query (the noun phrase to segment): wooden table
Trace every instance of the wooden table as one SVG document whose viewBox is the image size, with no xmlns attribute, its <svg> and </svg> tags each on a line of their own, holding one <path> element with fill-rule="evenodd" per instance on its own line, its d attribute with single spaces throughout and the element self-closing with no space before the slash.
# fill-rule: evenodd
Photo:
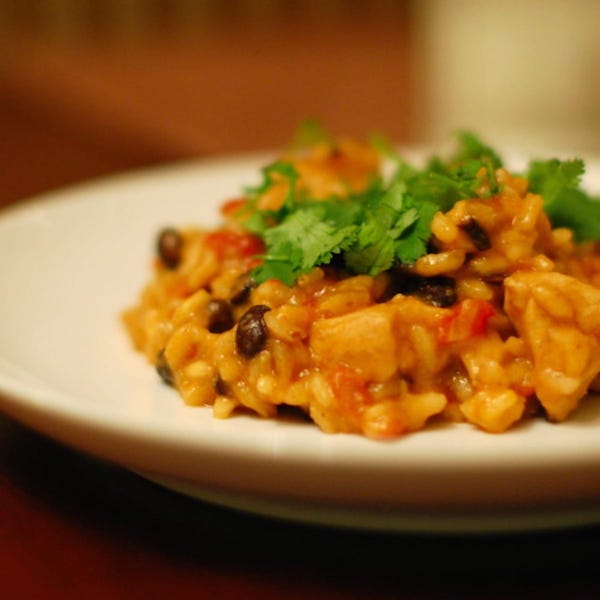
<svg viewBox="0 0 600 600">
<path fill-rule="evenodd" d="M 600 597 L 600 529 L 596 527 L 547 533 L 483 537 L 383 535 L 304 526 L 247 515 L 191 500 L 158 487 L 121 468 L 81 454 L 45 438 L 4 416 L 0 416 L 0 592 L 3 598 L 237 598 L 241 599 L 426 598 L 585 598 Z M 110 112 L 95 105 L 85 120 L 77 110 L 105 84 L 116 63 L 97 61 L 96 70 L 104 75 L 96 81 L 88 70 L 88 88 L 74 86 L 67 96 L 66 73 L 83 58 L 73 53 L 44 57 L 38 48 L 19 56 L 20 71 L 5 72 L 0 103 L 2 177 L 0 193 L 2 205 L 15 202 L 30 194 L 90 177 L 201 153 L 201 135 L 186 145 L 177 126 L 162 135 L 144 128 L 143 119 L 127 127 L 106 130 L 107 115 L 120 111 L 123 122 L 133 123 L 126 110 L 132 98 L 110 97 Z M 63 97 L 72 109 L 60 112 L 60 103 L 50 102 L 63 83 Z M 227 143 L 233 151 L 250 144 L 251 137 Z M 53 81 L 44 81 L 34 69 L 53 69 Z"/>
<path fill-rule="evenodd" d="M 503 536 L 451 537 L 404 535 L 381 535 L 315 528 L 245 515 L 178 496 L 117 467 L 89 458 L 44 438 L 5 417 L 0 417 L 0 554 L 3 594 L 8 598 L 161 598 L 317 599 L 352 598 L 596 598 L 600 587 L 597 564 L 600 547 L 599 529 Z"/>
<path fill-rule="evenodd" d="M 598 574 L 599 528 L 520 535 L 471 537 L 399 535 L 382 535 L 303 526 L 238 513 L 181 497 L 146 481 L 129 472 L 67 449 L 0 415 L 0 559 L 3 595 L 7 598 L 237 598 L 241 599 L 430 598 L 570 598 L 597 598 L 600 587 Z"/>
</svg>

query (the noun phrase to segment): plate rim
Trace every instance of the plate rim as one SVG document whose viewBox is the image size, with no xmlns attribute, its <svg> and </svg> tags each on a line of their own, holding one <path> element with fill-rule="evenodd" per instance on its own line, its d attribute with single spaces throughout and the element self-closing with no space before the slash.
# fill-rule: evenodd
<svg viewBox="0 0 600 600">
<path fill-rule="evenodd" d="M 199 177 L 203 171 L 221 168 L 225 170 L 256 167 L 270 155 L 265 152 L 254 152 L 216 158 L 188 160 L 102 177 L 38 195 L 0 210 L 0 237 L 4 227 L 10 228 L 11 222 L 29 218 L 33 212 L 81 202 L 83 197 L 91 201 L 114 190 L 135 188 L 140 182 L 165 181 L 174 177 Z M 2 352 L 0 348 L 0 409 L 16 419 L 37 430 L 44 430 L 40 420 L 48 417 L 56 423 L 70 422 L 71 426 L 81 426 L 92 431 L 103 429 L 125 437 L 133 437 L 145 443 L 161 438 L 165 443 L 164 432 L 160 436 L 160 429 L 147 430 L 122 424 L 117 428 L 101 409 L 90 412 L 89 407 L 76 409 L 77 399 L 50 388 L 39 388 L 10 375 L 2 365 Z M 306 454 L 286 454 L 285 459 L 296 465 L 310 466 L 312 460 L 319 459 L 321 467 L 352 466 L 347 464 L 340 466 L 339 457 L 325 457 L 314 451 Z M 243 449 L 243 442 L 227 444 L 224 435 L 211 440 L 210 446 L 213 451 L 219 450 L 229 457 L 238 457 Z M 600 440 L 596 449 L 589 448 L 576 457 L 580 466 L 586 465 L 600 470 Z M 471 464 L 463 463 L 462 468 L 479 469 L 483 466 L 489 466 L 490 455 L 473 456 Z M 567 456 L 558 449 L 552 457 L 562 469 L 572 463 L 573 456 Z M 535 453 L 528 457 L 528 467 L 542 467 L 549 456 Z M 265 445 L 254 448 L 256 460 L 273 460 L 272 454 Z M 207 449 L 196 441 L 191 447 L 188 438 L 179 441 L 180 451 L 186 452 L 186 444 L 197 453 Z M 375 466 L 370 455 L 353 464 L 354 470 Z M 44 433 L 65 442 L 49 421 Z M 141 463 L 129 465 L 120 463 L 127 468 L 141 468 L 147 472 L 150 465 Z M 378 464 L 380 468 L 390 469 L 392 458 L 388 457 L 387 462 Z M 441 462 L 448 466 L 451 458 L 447 457 Z M 421 431 L 414 434 L 420 436 L 425 433 Z M 388 443 L 368 441 L 373 444 Z M 89 451 L 86 447 L 77 449 Z M 406 468 L 401 460 L 399 465 Z M 424 460 L 423 467 L 429 459 Z"/>
</svg>

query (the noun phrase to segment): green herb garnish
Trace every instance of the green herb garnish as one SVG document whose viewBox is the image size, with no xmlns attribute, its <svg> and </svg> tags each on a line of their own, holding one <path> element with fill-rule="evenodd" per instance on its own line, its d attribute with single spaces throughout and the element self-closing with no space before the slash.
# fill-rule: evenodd
<svg viewBox="0 0 600 600">
<path fill-rule="evenodd" d="M 297 276 L 310 270 L 317 265 L 328 264 L 334 255 L 340 252 L 353 242 L 357 227 L 347 220 L 351 217 L 350 213 L 356 206 L 341 206 L 339 200 L 329 201 L 307 201 L 291 212 L 279 224 L 265 230 L 264 237 L 267 249 L 263 264 L 258 267 L 252 275 L 258 283 L 271 278 L 279 279 L 288 285 L 292 285 Z"/>
<path fill-rule="evenodd" d="M 308 147 L 318 143 L 333 143 L 335 140 L 334 136 L 324 128 L 319 120 L 314 118 L 308 118 L 301 122 L 294 135 L 290 144 L 290 148 L 295 149 L 300 149 Z"/>
<path fill-rule="evenodd" d="M 573 230 L 576 241 L 596 240 L 600 239 L 600 199 L 592 197 L 582 190 L 580 186 L 582 177 L 585 171 L 585 164 L 581 159 L 565 160 L 551 159 L 544 161 L 531 161 L 526 175 L 530 183 L 530 190 L 541 195 L 544 200 L 544 208 L 554 226 L 568 227 Z"/>
<path fill-rule="evenodd" d="M 291 162 L 279 161 L 263 169 L 263 180 L 257 187 L 247 190 L 251 215 L 243 222 L 245 227 L 263 238 L 266 248 L 262 264 L 253 271 L 253 277 L 259 283 L 271 278 L 278 279 L 291 286 L 298 276 L 320 265 L 327 265 L 333 260 L 349 272 L 374 276 L 398 264 L 411 264 L 426 253 L 431 221 L 436 211 L 448 211 L 459 199 L 488 198 L 500 191 L 495 172 L 503 163 L 498 153 L 484 143 L 475 134 L 464 132 L 459 134 L 457 151 L 448 159 L 432 157 L 424 168 L 418 168 L 405 162 L 382 135 L 373 139 L 373 146 L 394 165 L 394 172 L 386 181 L 380 176 L 362 193 L 322 200 L 313 199 L 299 192 L 296 185 L 298 176 Z M 577 240 L 600 239 L 600 204 L 580 189 L 580 182 L 584 167 L 582 160 L 562 161 L 532 162 L 526 174 L 532 191 L 544 197 L 546 210 L 554 226 L 566 226 L 573 229 Z M 276 211 L 258 210 L 255 206 L 258 199 L 273 183 L 275 177 L 287 179 L 288 189 L 283 205 Z M 312 124 L 305 137 L 327 139 L 327 134 Z"/>
</svg>

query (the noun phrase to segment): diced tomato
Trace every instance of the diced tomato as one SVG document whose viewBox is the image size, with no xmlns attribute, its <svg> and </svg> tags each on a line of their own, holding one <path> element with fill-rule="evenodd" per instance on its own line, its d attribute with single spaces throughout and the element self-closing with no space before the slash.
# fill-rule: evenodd
<svg viewBox="0 0 600 600">
<path fill-rule="evenodd" d="M 486 301 L 473 299 L 465 299 L 454 306 L 449 314 L 444 317 L 439 324 L 438 333 L 438 342 L 443 345 L 466 340 L 484 334 L 488 320 L 493 316 L 495 310 L 492 304 Z"/>
<path fill-rule="evenodd" d="M 227 259 L 238 259 L 251 258 L 263 253 L 265 248 L 261 238 L 252 234 L 245 232 L 239 232 L 225 229 L 221 229 L 208 234 L 206 238 L 206 243 L 217 255 L 220 260 Z"/>
<path fill-rule="evenodd" d="M 329 379 L 332 390 L 338 402 L 338 406 L 342 417 L 348 419 L 358 425 L 360 421 L 360 416 L 366 406 L 371 405 L 373 401 L 365 380 L 358 372 L 345 365 L 338 365 L 331 373 Z"/>
</svg>

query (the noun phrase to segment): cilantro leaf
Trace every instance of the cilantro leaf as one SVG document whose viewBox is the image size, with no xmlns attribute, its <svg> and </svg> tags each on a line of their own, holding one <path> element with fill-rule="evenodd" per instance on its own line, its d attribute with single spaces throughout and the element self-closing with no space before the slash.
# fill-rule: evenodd
<svg viewBox="0 0 600 600">
<path fill-rule="evenodd" d="M 265 259 L 264 263 L 257 267 L 252 272 L 252 279 L 258 283 L 261 283 L 270 279 L 276 279 L 291 287 L 300 273 L 295 269 L 291 255 L 289 256 L 280 258 L 272 257 Z"/>
<path fill-rule="evenodd" d="M 281 160 L 267 165 L 261 170 L 262 176 L 262 182 L 255 186 L 246 187 L 244 191 L 248 201 L 235 216 L 241 222 L 246 230 L 258 235 L 262 235 L 275 223 L 281 220 L 282 216 L 291 211 L 299 200 L 296 185 L 299 175 L 291 162 Z M 288 179 L 288 189 L 282 206 L 277 210 L 257 210 L 257 204 L 263 194 L 277 181 L 282 179 Z"/>
<path fill-rule="evenodd" d="M 565 190 L 578 188 L 585 170 L 584 162 L 580 159 L 575 159 L 563 161 L 555 158 L 543 161 L 530 161 L 527 175 L 529 180 L 531 190 L 543 196 L 546 202 L 550 206 L 559 200 L 561 195 Z"/>
<path fill-rule="evenodd" d="M 251 198 L 258 198 L 277 180 L 285 176 L 289 181 L 289 190 L 283 206 L 277 211 L 259 211 L 245 222 L 245 226 L 265 239 L 266 250 L 262 264 L 253 271 L 253 276 L 258 283 L 270 278 L 277 278 L 291 285 L 299 275 L 319 265 L 327 264 L 338 254 L 346 268 L 355 273 L 362 273 L 374 276 L 398 263 L 411 263 L 427 252 L 431 221 L 436 210 L 449 210 L 458 199 L 477 197 L 486 181 L 491 192 L 495 191 L 495 166 L 501 163 L 500 158 L 474 135 L 463 133 L 459 141 L 459 148 L 450 161 L 433 158 L 425 169 L 418 169 L 405 163 L 384 138 L 374 138 L 374 143 L 397 167 L 388 185 L 377 177 L 364 192 L 343 199 L 333 198 L 323 201 L 299 197 L 295 187 L 298 175 L 290 163 L 277 162 L 263 169 L 263 184 L 250 190 Z M 321 135 L 320 130 L 309 124 L 308 133 Z"/>
<path fill-rule="evenodd" d="M 402 162 L 402 160 L 398 151 L 391 141 L 383 132 L 375 131 L 369 137 L 369 141 L 372 147 L 383 157 L 393 162 L 397 163 Z"/>
<path fill-rule="evenodd" d="M 281 208 L 277 211 L 273 211 L 274 215 L 288 211 L 292 209 L 297 200 L 297 192 L 296 185 L 299 175 L 294 166 L 291 162 L 280 160 L 265 166 L 262 170 L 262 182 L 256 186 L 248 187 L 244 190 L 246 196 L 249 200 L 250 206 L 254 209 L 257 202 L 264 193 L 275 183 L 283 178 L 288 180 L 288 190 Z"/>
<path fill-rule="evenodd" d="M 434 214 L 440 209 L 434 202 L 421 202 L 418 209 L 419 216 L 412 226 L 406 229 L 398 238 L 395 243 L 395 253 L 397 258 L 400 263 L 409 264 L 413 262 L 423 255 L 427 253 L 427 243 L 431 235 L 430 224 Z"/>
<path fill-rule="evenodd" d="M 418 218 L 418 211 L 414 208 L 406 208 L 406 186 L 400 182 L 395 182 L 381 197 L 376 204 L 372 202 L 372 206 L 368 206 L 357 234 L 357 240 L 344 255 L 346 266 L 356 273 L 365 273 L 371 275 L 375 275 L 390 268 L 396 259 L 395 242 Z"/>
<path fill-rule="evenodd" d="M 281 223 L 267 230 L 264 236 L 267 248 L 263 264 L 254 270 L 253 277 L 259 282 L 274 277 L 289 285 L 293 283 L 297 276 L 310 270 L 316 265 L 329 263 L 333 255 L 339 252 L 353 241 L 357 227 L 349 221 L 344 227 L 332 220 L 331 213 L 336 212 L 332 203 L 312 201 L 307 202 L 285 218 Z"/>
<path fill-rule="evenodd" d="M 530 191 L 541 195 L 544 200 L 544 209 L 555 227 L 567 227 L 571 228 L 577 241 L 600 239 L 600 199 L 591 197 L 580 188 L 581 179 L 585 171 L 585 165 L 581 159 L 561 160 L 555 158 L 544 161 L 532 161 L 529 165 L 527 174 Z"/>
<path fill-rule="evenodd" d="M 251 273 L 258 283 L 274 277 L 291 286 L 298 276 L 309 271 L 316 266 L 329 264 L 335 257 L 351 272 L 374 276 L 399 264 L 410 264 L 427 253 L 431 221 L 437 211 L 448 211 L 459 199 L 486 198 L 500 191 L 495 170 L 502 166 L 502 159 L 493 149 L 472 133 L 462 131 L 458 138 L 458 148 L 448 160 L 433 156 L 424 167 L 418 168 L 405 162 L 397 151 L 381 136 L 373 138 L 372 145 L 395 167 L 392 175 L 386 182 L 382 176 L 375 178 L 365 190 L 343 197 L 334 197 L 324 200 L 313 199 L 297 189 L 298 174 L 292 162 L 278 161 L 264 168 L 262 183 L 247 190 L 249 215 L 240 221 L 243 226 L 262 237 L 266 248 L 262 264 Z M 545 208 L 554 226 L 571 227 L 578 241 L 600 239 L 600 199 L 591 198 L 580 187 L 584 166 L 581 160 L 561 161 L 553 160 L 532 162 L 526 175 L 530 182 L 530 189 L 544 198 Z M 258 201 L 269 187 L 286 179 L 288 186 L 284 203 L 276 210 L 257 210 Z M 308 122 L 298 140 L 329 140 L 319 125 Z"/>
<path fill-rule="evenodd" d="M 264 238 L 267 250 L 263 258 L 264 262 L 253 271 L 253 277 L 259 283 L 270 278 L 277 278 L 290 286 L 300 274 L 305 273 L 318 265 L 328 264 L 336 254 L 341 256 L 346 267 L 352 272 L 375 275 L 390 268 L 397 262 L 412 262 L 426 252 L 426 242 L 430 235 L 429 224 L 437 206 L 431 203 L 417 205 L 407 192 L 406 186 L 400 182 L 396 182 L 387 189 L 374 184 L 366 198 L 358 197 L 320 201 L 307 200 L 283 218 L 281 222 L 265 231 Z"/>
<path fill-rule="evenodd" d="M 292 149 L 299 149 L 314 145 L 318 143 L 333 143 L 335 139 L 323 126 L 321 122 L 315 118 L 308 118 L 301 122 L 297 128 L 290 145 Z"/>
<path fill-rule="evenodd" d="M 398 159 L 394 178 L 405 182 L 416 204 L 433 203 L 442 211 L 448 211 L 458 200 L 479 197 L 488 197 L 498 192 L 499 188 L 495 172 L 503 163 L 499 155 L 472 133 L 461 132 L 458 137 L 458 147 L 448 160 L 437 156 L 431 157 L 424 169 L 418 169 Z"/>
<path fill-rule="evenodd" d="M 476 160 L 488 164 L 493 170 L 503 166 L 503 161 L 499 154 L 489 146 L 482 141 L 477 135 L 472 132 L 465 131 L 461 131 L 457 133 L 458 143 L 458 147 L 454 154 L 450 160 L 451 163 L 464 163 L 465 161 Z"/>
</svg>

